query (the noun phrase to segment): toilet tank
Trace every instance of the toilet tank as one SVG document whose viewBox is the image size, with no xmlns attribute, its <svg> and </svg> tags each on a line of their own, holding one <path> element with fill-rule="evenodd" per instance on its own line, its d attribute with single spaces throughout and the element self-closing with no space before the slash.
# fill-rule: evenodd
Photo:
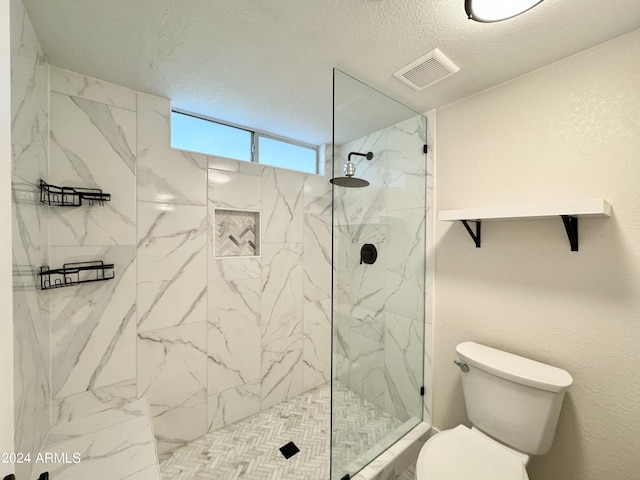
<svg viewBox="0 0 640 480">
<path fill-rule="evenodd" d="M 456 349 L 460 361 L 469 367 L 466 373 L 462 367 L 461 375 L 465 402 L 469 419 L 476 428 L 507 445 L 528 454 L 538 455 L 547 453 L 551 448 L 565 392 L 572 383 L 572 376 L 564 370 L 516 355 L 472 342 L 465 342 L 458 345 Z"/>
</svg>

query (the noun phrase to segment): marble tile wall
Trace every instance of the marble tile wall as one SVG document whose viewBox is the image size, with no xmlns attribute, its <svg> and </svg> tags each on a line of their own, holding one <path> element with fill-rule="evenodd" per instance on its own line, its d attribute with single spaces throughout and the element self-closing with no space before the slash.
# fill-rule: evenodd
<svg viewBox="0 0 640 480">
<path fill-rule="evenodd" d="M 51 394 L 50 360 L 49 303 L 46 293 L 38 291 L 39 279 L 37 273 L 39 267 L 48 263 L 49 259 L 47 231 L 49 219 L 48 209 L 39 203 L 37 184 L 48 173 L 48 137 L 49 121 L 48 98 L 48 68 L 42 49 L 21 1 L 11 0 L 10 8 L 12 159 L 12 224 L 14 352 L 14 384 L 15 452 L 31 453 L 33 458 L 42 446 L 49 429 Z M 30 478 L 31 464 L 17 464 L 15 473 L 20 478 Z"/>
<path fill-rule="evenodd" d="M 131 480 L 135 479 L 160 480 L 161 476 L 158 467 L 155 444 L 147 400 L 141 399 L 125 405 L 54 426 L 49 433 L 43 451 L 44 455 L 51 454 L 79 454 L 81 459 L 80 463 L 49 463 L 47 469 L 51 477 L 59 480 L 98 479 L 110 480 L 115 478 Z"/>
<path fill-rule="evenodd" d="M 330 380 L 331 191 L 328 178 L 171 149 L 170 144 L 170 101 L 51 66 L 51 184 L 99 187 L 113 196 L 105 206 L 53 209 L 50 229 L 52 262 L 62 263 L 94 258 L 115 264 L 116 280 L 50 292 L 52 319 L 53 423 L 73 420 L 144 397 L 149 403 L 160 454 Z M 215 209 L 260 211 L 259 256 L 217 258 L 215 254 Z"/>
<path fill-rule="evenodd" d="M 336 189 L 335 219 L 336 246 L 334 250 L 336 270 L 336 353 L 338 360 L 335 376 L 362 396 L 403 421 L 413 417 L 423 419 L 423 399 L 418 391 L 424 383 L 423 371 L 425 336 L 425 288 L 427 177 L 427 156 L 421 152 L 427 141 L 426 118 L 420 115 L 341 146 L 335 160 L 335 170 L 341 169 L 349 152 L 374 152 L 374 158 L 369 161 L 361 157 L 352 157 L 356 166 L 357 175 L 370 181 L 371 185 L 362 189 Z M 365 242 L 376 245 L 378 256 L 376 263 L 370 265 L 360 264 L 360 248 Z"/>
<path fill-rule="evenodd" d="M 137 93 L 137 255 L 138 267 L 137 290 L 138 305 L 137 350 L 137 395 L 149 401 L 159 453 L 163 453 L 206 434 L 208 422 L 207 397 L 207 329 L 207 237 L 208 233 L 207 206 L 207 161 L 206 156 L 170 149 L 170 100 L 145 94 Z"/>
<path fill-rule="evenodd" d="M 330 378 L 331 214 L 331 190 L 327 177 L 305 174 L 281 169 L 212 158 L 209 164 L 209 224 L 212 231 L 215 208 L 243 209 L 261 212 L 260 255 L 252 257 L 216 258 L 213 245 L 209 245 L 209 307 L 208 360 L 209 426 L 215 428 L 229 424 L 327 382 Z"/>
<path fill-rule="evenodd" d="M 137 251 L 136 246 L 136 96 L 134 91 L 89 78 L 51 66 L 49 71 L 50 93 L 50 169 L 47 182 L 54 185 L 99 188 L 112 196 L 103 206 L 85 205 L 76 208 L 50 207 L 49 233 L 52 269 L 70 262 L 97 260 L 115 264 L 115 279 L 47 291 L 51 310 L 52 423 L 56 424 L 92 414 L 134 400 L 136 396 Z"/>
</svg>

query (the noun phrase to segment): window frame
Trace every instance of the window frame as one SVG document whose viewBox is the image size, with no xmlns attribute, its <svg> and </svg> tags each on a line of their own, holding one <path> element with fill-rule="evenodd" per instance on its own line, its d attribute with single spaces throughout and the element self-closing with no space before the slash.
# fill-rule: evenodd
<svg viewBox="0 0 640 480">
<path fill-rule="evenodd" d="M 171 107 L 171 114 L 175 113 L 189 116 L 194 118 L 245 131 L 251 133 L 251 148 L 250 163 L 253 163 L 273 168 L 283 168 L 305 174 L 311 174 L 320 175 L 320 146 L 311 144 L 256 129 L 250 128 L 204 115 L 198 114 L 182 109 Z M 270 165 L 259 161 L 259 138 L 262 137 L 315 151 L 315 171 L 311 172 L 295 169 Z M 204 152 L 197 152 L 205 155 L 216 156 L 215 154 Z M 225 157 L 233 160 L 245 162 L 246 160 Z M 171 134 L 173 134 L 173 128 L 171 128 Z"/>
</svg>

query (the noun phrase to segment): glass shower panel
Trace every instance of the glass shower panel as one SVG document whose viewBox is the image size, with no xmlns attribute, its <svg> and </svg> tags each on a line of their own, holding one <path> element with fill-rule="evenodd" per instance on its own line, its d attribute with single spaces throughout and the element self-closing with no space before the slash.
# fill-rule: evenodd
<svg viewBox="0 0 640 480">
<path fill-rule="evenodd" d="M 426 155 L 422 152 L 426 141 L 426 118 L 405 106 L 340 71 L 334 70 L 333 210 L 333 309 L 331 464 L 331 479 L 342 479 L 348 474 L 352 476 L 421 421 L 423 409 L 421 390 L 423 385 L 425 284 Z M 349 187 L 367 182 L 367 187 Z"/>
</svg>

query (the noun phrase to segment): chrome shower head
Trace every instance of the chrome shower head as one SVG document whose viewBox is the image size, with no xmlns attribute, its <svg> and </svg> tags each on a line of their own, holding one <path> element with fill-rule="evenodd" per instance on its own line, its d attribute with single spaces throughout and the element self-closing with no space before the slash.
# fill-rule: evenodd
<svg viewBox="0 0 640 480">
<path fill-rule="evenodd" d="M 369 186 L 369 182 L 363 179 L 354 177 L 355 173 L 355 165 L 351 161 L 351 156 L 353 155 L 362 156 L 369 160 L 373 159 L 373 153 L 369 152 L 365 154 L 356 152 L 350 152 L 348 156 L 348 160 L 344 168 L 345 177 L 337 177 L 330 179 L 330 183 L 339 186 L 351 188 L 357 188 Z"/>
</svg>

